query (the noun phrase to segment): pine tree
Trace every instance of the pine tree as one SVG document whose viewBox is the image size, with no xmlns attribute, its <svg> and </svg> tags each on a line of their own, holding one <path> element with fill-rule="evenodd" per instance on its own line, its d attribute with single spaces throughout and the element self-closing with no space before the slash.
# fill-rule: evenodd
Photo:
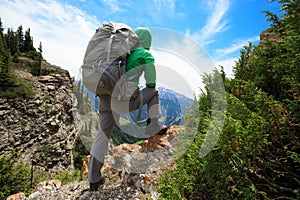
<svg viewBox="0 0 300 200">
<path fill-rule="evenodd" d="M 39 76 L 41 75 L 41 71 L 42 61 L 42 43 L 40 42 L 38 50 L 39 50 L 39 54 L 38 61 L 36 68 L 36 75 Z"/>
<path fill-rule="evenodd" d="M 7 45 L 12 56 L 13 55 L 18 54 L 19 50 L 17 39 L 13 31 L 13 29 L 8 28 L 6 36 L 5 35 L 6 43 Z"/>
<path fill-rule="evenodd" d="M 1 62 L 5 47 L 4 46 L 4 36 L 3 31 L 1 17 L 0 19 L 0 62 Z"/>
<path fill-rule="evenodd" d="M 35 48 L 33 46 L 33 42 L 32 38 L 30 34 L 30 28 L 28 28 L 28 29 L 25 33 L 24 48 L 24 52 L 29 52 L 35 50 Z"/>
<path fill-rule="evenodd" d="M 3 30 L 1 17 L 0 19 L 0 35 L 3 35 Z"/>
<path fill-rule="evenodd" d="M 17 39 L 20 52 L 24 52 L 24 38 L 23 27 L 21 26 L 19 26 L 16 32 L 16 35 Z"/>
<path fill-rule="evenodd" d="M 7 85 L 10 80 L 10 74 L 11 60 L 9 51 L 7 47 L 6 42 L 3 31 L 1 17 L 0 19 L 0 86 L 2 91 L 3 87 L 5 89 Z"/>
<path fill-rule="evenodd" d="M 39 64 L 41 67 L 42 57 L 43 59 L 42 54 L 43 50 L 42 49 L 42 44 L 40 41 L 38 49 L 39 57 Z"/>
</svg>

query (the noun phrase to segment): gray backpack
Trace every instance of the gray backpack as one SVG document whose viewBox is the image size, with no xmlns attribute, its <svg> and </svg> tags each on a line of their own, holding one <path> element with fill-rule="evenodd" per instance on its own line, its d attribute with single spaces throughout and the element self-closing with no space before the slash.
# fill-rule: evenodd
<svg viewBox="0 0 300 200">
<path fill-rule="evenodd" d="M 137 85 L 130 81 L 134 77 L 127 77 L 125 71 L 126 59 L 132 50 L 140 46 L 139 39 L 137 35 L 126 25 L 121 23 L 110 23 L 108 24 L 103 24 L 103 26 L 96 30 L 96 32 L 89 41 L 81 68 L 82 83 L 88 90 L 98 95 L 111 95 L 116 97 L 119 99 L 129 99 L 138 87 Z"/>
</svg>

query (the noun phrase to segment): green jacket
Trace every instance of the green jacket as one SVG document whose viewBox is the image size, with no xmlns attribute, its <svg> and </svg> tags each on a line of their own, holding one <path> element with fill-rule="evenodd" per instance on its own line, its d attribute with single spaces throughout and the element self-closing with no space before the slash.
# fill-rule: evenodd
<svg viewBox="0 0 300 200">
<path fill-rule="evenodd" d="M 148 29 L 140 28 L 139 28 L 135 30 L 135 32 L 139 37 L 140 38 L 140 42 L 143 47 L 139 47 L 132 51 L 130 55 L 127 57 L 126 66 L 126 72 L 127 72 L 129 76 L 134 76 L 135 74 L 139 74 L 138 75 L 134 81 L 138 84 L 139 82 L 139 78 L 144 71 L 144 77 L 146 81 L 146 86 L 149 87 L 154 88 L 156 85 L 156 72 L 154 62 L 155 61 L 153 56 L 152 55 L 149 50 L 151 45 L 151 41 L 152 39 L 150 31 Z"/>
</svg>

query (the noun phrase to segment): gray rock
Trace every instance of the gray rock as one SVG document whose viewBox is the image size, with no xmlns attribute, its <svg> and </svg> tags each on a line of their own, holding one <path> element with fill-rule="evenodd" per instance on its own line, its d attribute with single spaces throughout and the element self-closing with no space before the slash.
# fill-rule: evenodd
<svg viewBox="0 0 300 200">
<path fill-rule="evenodd" d="M 70 112 L 74 98 L 72 81 L 68 72 L 56 66 L 52 66 L 50 70 L 60 74 L 52 74 L 38 77 L 31 77 L 29 73 L 27 78 L 32 78 L 31 85 L 35 91 L 35 96 L 31 99 L 19 99 L 9 100 L 0 98 L 0 136 L 1 134 L 0 154 L 6 153 L 10 153 L 17 147 L 23 150 L 20 160 L 30 163 L 31 156 L 35 157 L 36 165 L 45 169 L 52 167 L 54 159 L 56 165 L 53 170 L 59 172 L 65 170 L 69 170 L 73 169 L 73 158 L 70 146 L 64 145 L 59 145 L 55 147 L 55 153 L 49 148 L 55 144 L 65 143 L 66 144 L 74 144 L 76 135 L 76 127 Z M 51 156 L 52 161 L 49 159 L 43 159 L 42 154 Z M 44 160 L 50 160 L 48 162 Z"/>
</svg>

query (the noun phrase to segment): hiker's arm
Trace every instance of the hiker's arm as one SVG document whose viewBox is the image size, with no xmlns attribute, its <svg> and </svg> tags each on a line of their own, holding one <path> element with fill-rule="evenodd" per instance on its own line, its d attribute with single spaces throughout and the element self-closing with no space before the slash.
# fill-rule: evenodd
<svg viewBox="0 0 300 200">
<path fill-rule="evenodd" d="M 149 54 L 145 59 L 144 57 L 145 62 L 144 75 L 145 81 L 146 79 L 146 86 L 152 88 L 154 88 L 156 85 L 156 72 L 154 62 L 154 58 L 149 52 Z"/>
<path fill-rule="evenodd" d="M 156 73 L 154 64 L 146 64 L 144 73 L 144 77 L 146 81 L 146 86 L 152 88 L 154 88 L 156 85 Z"/>
</svg>

